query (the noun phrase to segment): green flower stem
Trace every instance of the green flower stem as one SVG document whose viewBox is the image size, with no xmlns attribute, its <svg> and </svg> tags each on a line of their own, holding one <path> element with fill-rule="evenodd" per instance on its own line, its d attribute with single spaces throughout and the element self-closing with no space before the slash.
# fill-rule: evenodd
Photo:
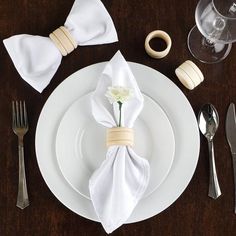
<svg viewBox="0 0 236 236">
<path fill-rule="evenodd" d="M 122 104 L 119 100 L 118 102 L 119 106 L 119 120 L 118 127 L 121 127 L 121 114 Z"/>
</svg>

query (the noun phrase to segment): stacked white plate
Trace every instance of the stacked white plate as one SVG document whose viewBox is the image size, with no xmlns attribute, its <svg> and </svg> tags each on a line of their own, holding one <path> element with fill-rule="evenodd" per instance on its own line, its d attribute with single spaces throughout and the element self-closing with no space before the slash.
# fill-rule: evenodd
<svg viewBox="0 0 236 236">
<path fill-rule="evenodd" d="M 38 121 L 35 141 L 38 164 L 43 177 L 48 186 L 55 196 L 67 207 L 76 213 L 86 218 L 97 221 L 98 220 L 93 208 L 88 189 L 88 181 L 93 172 L 101 163 L 105 157 L 106 152 L 105 141 L 105 128 L 97 124 L 91 114 L 90 95 L 95 88 L 99 77 L 106 63 L 98 63 L 80 70 L 69 77 L 57 87 L 45 103 Z M 146 66 L 129 62 L 131 68 L 144 97 L 144 108 L 135 124 L 135 151 L 141 156 L 149 160 L 151 171 L 150 183 L 144 196 L 135 209 L 127 223 L 141 221 L 159 213 L 172 204 L 181 194 L 187 186 L 193 175 L 198 160 L 199 150 L 199 133 L 196 118 L 189 102 L 177 86 L 161 73 Z"/>
</svg>

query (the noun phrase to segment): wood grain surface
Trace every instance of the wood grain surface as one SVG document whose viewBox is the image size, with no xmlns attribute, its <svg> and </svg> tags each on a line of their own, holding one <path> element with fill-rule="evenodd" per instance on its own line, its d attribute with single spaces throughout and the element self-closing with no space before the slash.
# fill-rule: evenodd
<svg viewBox="0 0 236 236">
<path fill-rule="evenodd" d="M 1 42 L 0 47 L 0 158 L 0 236 L 45 236 L 49 235 L 56 236 L 95 236 L 107 235 L 101 225 L 79 216 L 72 212 L 59 202 L 45 184 L 37 164 L 34 144 L 37 121 L 42 108 L 48 97 L 52 92 L 67 76 L 84 67 L 95 63 L 109 60 L 119 48 L 127 60 L 137 62 L 152 67 L 169 77 L 183 92 L 189 100 L 196 114 L 203 103 L 212 102 L 219 112 L 220 120 L 220 126 L 215 138 L 215 150 L 218 175 L 223 195 L 217 200 L 212 200 L 207 196 L 208 188 L 208 153 L 206 140 L 201 136 L 201 147 L 199 161 L 194 175 L 188 187 L 175 203 L 161 213 L 147 220 L 132 224 L 124 225 L 115 231 L 112 235 L 121 236 L 151 236 L 174 235 L 178 236 L 203 235 L 236 235 L 236 216 L 233 211 L 234 205 L 234 191 L 232 162 L 230 153 L 225 136 L 225 115 L 230 102 L 236 102 L 236 48 L 234 44 L 230 54 L 223 62 L 213 65 L 209 65 L 198 62 L 192 57 L 187 48 L 186 39 L 189 31 L 194 24 L 194 12 L 198 0 L 102 0 L 113 19 L 119 36 L 119 42 L 113 44 L 78 48 L 72 54 L 65 58 L 49 86 L 40 94 L 21 79 Z M 0 0 L 0 34 L 1 40 L 15 34 L 23 33 L 46 36 L 59 26 L 63 24 L 74 0 Z M 17 193 L 18 175 L 17 139 L 11 129 L 11 103 L 12 99 L 25 99 L 28 105 L 30 129 L 25 138 L 25 160 L 29 194 L 31 205 L 23 211 L 15 206 Z M 172 49 L 166 58 L 159 60 L 152 59 L 144 52 L 144 41 L 147 34 L 154 29 L 161 29 L 168 32 L 173 41 Z M 198 87 L 192 91 L 185 89 L 175 76 L 174 69 L 187 59 L 193 60 L 205 74 L 205 81 Z"/>
</svg>

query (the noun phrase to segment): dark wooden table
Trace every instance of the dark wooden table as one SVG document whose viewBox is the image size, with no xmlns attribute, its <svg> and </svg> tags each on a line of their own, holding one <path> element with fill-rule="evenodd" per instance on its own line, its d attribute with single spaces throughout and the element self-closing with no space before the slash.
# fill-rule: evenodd
<svg viewBox="0 0 236 236">
<path fill-rule="evenodd" d="M 47 187 L 42 177 L 37 164 L 34 145 L 36 124 L 42 107 L 53 90 L 68 76 L 79 69 L 91 64 L 109 60 L 119 48 L 127 60 L 145 64 L 161 72 L 170 78 L 184 93 L 189 100 L 196 114 L 201 105 L 208 102 L 213 103 L 218 110 L 220 118 L 220 126 L 215 138 L 215 146 L 216 160 L 219 180 L 223 195 L 217 200 L 212 200 L 207 196 L 208 188 L 208 153 L 206 140 L 201 136 L 201 148 L 199 160 L 195 173 L 188 187 L 175 203 L 163 212 L 154 217 L 139 223 L 124 225 L 113 233 L 113 235 L 151 236 L 164 235 L 236 235 L 236 217 L 233 212 L 234 204 L 234 192 L 232 162 L 230 153 L 225 136 L 225 115 L 230 101 L 236 102 L 236 78 L 235 73 L 236 47 L 232 48 L 230 55 L 221 63 L 214 65 L 201 64 L 192 57 L 187 48 L 186 39 L 189 31 L 194 24 L 194 13 L 197 0 L 148 0 L 102 0 L 113 19 L 118 32 L 119 42 L 114 44 L 79 48 L 69 56 L 63 59 L 63 62 L 50 84 L 41 95 L 22 80 L 16 71 L 3 45 L 0 45 L 0 72 L 1 76 L 0 95 L 0 133 L 1 137 L 0 148 L 0 236 L 6 236 L 25 235 L 29 236 L 64 235 L 106 235 L 100 224 L 90 221 L 79 216 L 69 210 L 58 201 Z M 41 35 L 45 36 L 59 26 L 63 24 L 74 0 L 0 0 L 0 34 L 1 40 L 15 34 L 24 33 Z M 17 140 L 11 129 L 11 103 L 12 99 L 26 99 L 29 111 L 30 129 L 25 138 L 25 157 L 29 196 L 31 203 L 29 207 L 22 211 L 15 206 L 16 202 L 18 179 L 18 169 Z M 155 29 L 161 29 L 167 31 L 173 39 L 173 46 L 168 56 L 161 60 L 155 60 L 146 55 L 143 45 L 146 34 Z M 205 76 L 205 82 L 193 91 L 186 90 L 177 79 L 174 72 L 175 68 L 188 59 L 193 60 L 201 69 Z"/>
</svg>

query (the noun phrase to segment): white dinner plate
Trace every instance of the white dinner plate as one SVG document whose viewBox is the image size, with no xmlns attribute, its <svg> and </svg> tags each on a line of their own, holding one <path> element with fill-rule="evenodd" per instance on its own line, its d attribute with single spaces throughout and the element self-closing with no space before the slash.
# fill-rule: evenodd
<svg viewBox="0 0 236 236">
<path fill-rule="evenodd" d="M 106 136 L 106 127 L 102 126 L 96 122 L 92 114 L 90 98 L 92 93 L 83 96 L 73 103 L 68 109 L 62 119 L 59 126 L 56 138 L 56 152 L 58 163 L 63 175 L 68 182 L 74 189 L 90 200 L 89 187 L 89 180 L 94 171 L 99 167 L 105 158 L 107 149 L 105 144 Z M 139 155 L 147 159 L 150 165 L 150 181 L 144 196 L 145 198 L 154 191 L 163 181 L 167 175 L 171 167 L 173 161 L 175 146 L 174 134 L 170 123 L 166 115 L 157 103 L 144 94 L 144 107 L 134 125 L 135 139 L 134 151 Z"/>
<path fill-rule="evenodd" d="M 187 99 L 178 87 L 164 75 L 153 69 L 140 64 L 130 62 L 129 64 L 133 73 L 142 92 L 150 97 L 159 104 L 168 117 L 174 132 L 175 142 L 175 149 L 174 160 L 168 175 L 160 186 L 151 194 L 147 197 L 142 199 L 135 208 L 127 223 L 140 221 L 151 217 L 159 213 L 171 205 L 183 192 L 188 185 L 194 173 L 197 164 L 199 153 L 199 133 L 196 118 L 191 106 Z M 55 148 L 56 136 L 59 124 L 64 114 L 71 104 L 81 97 L 95 89 L 99 76 L 107 63 L 98 63 L 82 69 L 73 74 L 62 82 L 49 97 L 43 108 L 38 121 L 35 140 L 37 161 L 43 177 L 49 188 L 56 197 L 67 207 L 76 213 L 86 218 L 93 220 L 98 221 L 91 201 L 80 194 L 70 186 L 63 176 L 58 165 Z"/>
</svg>

